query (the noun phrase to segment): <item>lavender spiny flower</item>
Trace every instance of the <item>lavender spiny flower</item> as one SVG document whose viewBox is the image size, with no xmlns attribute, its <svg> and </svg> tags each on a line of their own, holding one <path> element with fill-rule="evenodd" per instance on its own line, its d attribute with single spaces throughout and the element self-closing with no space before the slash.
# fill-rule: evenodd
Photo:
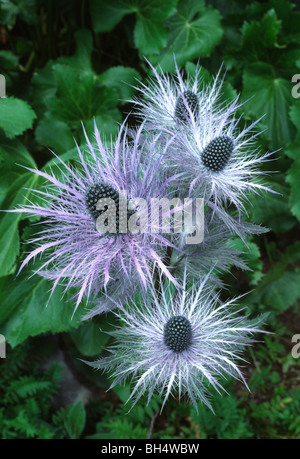
<svg viewBox="0 0 300 459">
<path fill-rule="evenodd" d="M 139 128 L 134 139 L 130 144 L 126 137 L 127 130 L 123 124 L 115 143 L 109 148 L 102 143 L 98 130 L 95 125 L 96 151 L 86 135 L 88 154 L 84 157 L 78 146 L 79 163 L 75 170 L 58 158 L 66 171 L 60 180 L 50 173 L 29 169 L 48 181 L 46 191 L 31 190 L 45 202 L 43 206 L 31 203 L 13 211 L 43 217 L 46 228 L 31 242 L 39 246 L 26 257 L 21 266 L 20 270 L 32 259 L 42 254 L 45 262 L 35 272 L 54 281 L 53 288 L 65 281 L 65 288 L 74 287 L 78 288 L 77 307 L 85 294 L 88 298 L 91 294 L 96 295 L 105 288 L 107 292 L 120 298 L 133 288 L 144 289 L 151 283 L 154 265 L 176 283 L 163 261 L 167 247 L 172 244 L 162 234 L 120 232 L 118 226 L 124 218 L 123 214 L 116 211 L 116 230 L 114 235 L 110 232 L 100 234 L 97 228 L 96 221 L 104 212 L 95 208 L 99 199 L 112 200 L 117 206 L 119 193 L 125 190 L 129 204 L 130 199 L 141 198 L 148 202 L 153 197 L 167 197 L 169 180 L 165 181 L 162 176 L 159 159 L 153 160 L 156 138 L 151 144 L 140 141 L 143 125 Z M 105 302 L 99 312 L 105 310 L 107 306 Z M 129 209 L 125 218 L 129 218 L 132 213 Z"/>
</svg>

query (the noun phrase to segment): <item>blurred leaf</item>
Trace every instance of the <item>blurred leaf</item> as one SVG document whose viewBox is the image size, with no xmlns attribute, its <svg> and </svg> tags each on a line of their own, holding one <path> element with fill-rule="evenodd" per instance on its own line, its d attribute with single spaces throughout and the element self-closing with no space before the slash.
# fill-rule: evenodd
<svg viewBox="0 0 300 459">
<path fill-rule="evenodd" d="M 38 177 L 20 166 L 35 168 L 36 166 L 34 161 L 25 148 L 18 140 L 10 141 L 6 139 L 1 139 L 0 146 L 0 155 L 2 163 L 0 171 L 1 180 L 0 181 L 0 200 L 3 211 L 16 208 L 24 204 L 30 193 L 28 189 L 34 187 L 37 182 Z M 1 248 L 0 259 L 0 277 L 8 274 L 12 268 L 17 256 L 19 252 L 19 241 L 18 224 L 22 217 L 21 213 L 7 213 L 0 212 L 0 244 Z"/>
<path fill-rule="evenodd" d="M 140 52 L 145 55 L 159 53 L 166 45 L 169 37 L 169 33 L 163 22 L 174 10 L 177 0 L 165 0 L 162 2 L 159 0 L 149 0 L 146 2 L 142 0 L 138 2 L 140 7 L 137 13 L 137 20 L 134 35 L 135 43 Z"/>
<path fill-rule="evenodd" d="M 18 65 L 19 58 L 12 53 L 11 51 L 1 50 L 0 51 L 0 68 L 2 72 L 4 70 L 2 69 L 11 70 L 15 70 Z"/>
<path fill-rule="evenodd" d="M 91 31 L 82 29 L 75 32 L 74 37 L 76 49 L 73 56 L 62 56 L 57 59 L 57 63 L 64 65 L 67 65 L 71 67 L 82 75 L 87 74 L 93 73 L 91 58 L 93 47 L 93 41 Z"/>
<path fill-rule="evenodd" d="M 29 267 L 24 269 L 18 277 L 9 277 L 3 282 L 1 294 L 1 332 L 5 336 L 8 343 L 13 347 L 24 341 L 30 336 L 35 336 L 47 332 L 57 333 L 67 331 L 79 324 L 81 316 L 80 308 L 78 308 L 73 316 L 75 306 L 73 301 L 66 301 L 70 298 L 67 295 L 63 296 L 63 287 L 57 286 L 50 298 L 50 292 L 52 287 L 52 283 L 38 275 L 33 275 L 33 271 Z M 37 269 L 36 263 L 34 268 Z"/>
<path fill-rule="evenodd" d="M 90 7 L 93 29 L 97 33 L 106 32 L 112 30 L 122 19 L 126 15 L 135 12 L 138 7 L 134 8 L 134 4 L 133 1 L 127 0 L 116 0 L 112 2 L 108 2 L 105 0 L 90 0 Z"/>
<path fill-rule="evenodd" d="M 296 102 L 295 100 L 295 103 L 291 106 L 289 111 L 290 117 L 293 123 L 298 130 L 299 134 L 300 132 L 300 102 L 298 101 Z"/>
<path fill-rule="evenodd" d="M 282 312 L 286 310 L 294 304 L 300 297 L 300 272 L 286 271 L 278 278 L 275 274 L 275 270 L 270 270 L 269 275 L 270 281 L 262 290 L 259 295 L 259 299 L 258 301 L 271 311 Z M 272 273 L 274 276 L 271 281 L 271 277 Z"/>
<path fill-rule="evenodd" d="M 277 263 L 273 264 L 257 286 L 251 297 L 257 304 L 271 312 L 280 313 L 292 306 L 300 297 L 300 272 L 299 268 L 294 268 L 292 265 L 300 260 L 300 242 L 296 242 L 288 247 Z"/>
<path fill-rule="evenodd" d="M 300 180 L 300 138 L 293 143 L 289 145 L 285 152 L 288 156 L 294 160 L 293 163 L 287 172 L 286 181 L 290 184 L 291 188 L 290 198 L 290 205 L 291 211 L 300 221 L 300 190 L 299 186 Z"/>
<path fill-rule="evenodd" d="M 7 137 L 11 139 L 21 134 L 26 130 L 32 127 L 34 119 L 36 118 L 35 112 L 32 109 L 25 101 L 12 97 L 5 98 L 0 98 L 0 129 L 3 129 Z"/>
<path fill-rule="evenodd" d="M 15 1 L 7 0 L 1 0 L 0 19 L 2 23 L 10 28 L 13 26 L 17 15 L 25 22 L 31 25 L 37 24 L 38 20 L 37 10 L 36 6 L 37 0 L 26 0 L 26 3 L 22 0 L 13 0 Z"/>
<path fill-rule="evenodd" d="M 94 31 L 98 33 L 112 30 L 123 18 L 125 15 L 134 13 L 137 15 L 137 19 L 134 31 L 134 36 L 135 44 L 139 51 L 144 54 L 153 53 L 157 53 L 166 45 L 168 37 L 168 32 L 163 23 L 166 18 L 173 12 L 178 0 L 165 0 L 162 2 L 159 0 L 116 0 L 113 2 L 108 2 L 105 0 L 90 0 L 91 17 L 92 17 Z"/>
<path fill-rule="evenodd" d="M 275 45 L 279 32 L 281 28 L 281 21 L 277 19 L 276 11 L 272 8 L 262 17 L 261 21 L 252 21 L 249 23 L 245 21 L 242 28 L 243 44 L 245 48 L 251 48 L 259 50 L 261 46 L 269 48 Z"/>
<path fill-rule="evenodd" d="M 70 334 L 73 341 L 78 350 L 85 356 L 95 356 L 100 354 L 108 343 L 110 336 L 108 332 L 114 328 L 116 324 L 116 320 L 114 314 L 106 314 L 96 318 L 92 320 L 86 321 L 81 325 L 77 328 L 71 330 Z"/>
<path fill-rule="evenodd" d="M 252 63 L 262 61 L 273 62 L 275 66 L 276 59 L 278 58 L 277 48 L 279 45 L 277 44 L 278 36 L 281 30 L 281 22 L 278 18 L 275 10 L 272 8 L 263 15 L 260 16 L 259 20 L 255 20 L 249 21 L 245 20 L 241 29 L 241 39 L 237 50 L 231 50 L 231 58 L 228 60 L 232 63 L 238 63 L 239 67 Z"/>
<path fill-rule="evenodd" d="M 18 7 L 10 0 L 2 0 L 1 4 L 0 17 L 1 22 L 11 28 L 15 20 L 15 18 L 18 13 Z"/>
<path fill-rule="evenodd" d="M 70 439 L 76 439 L 80 438 L 80 436 L 85 426 L 86 420 L 86 414 L 84 406 L 81 400 L 75 404 L 68 407 L 66 413 L 64 426 L 68 434 Z"/>
<path fill-rule="evenodd" d="M 247 212 L 249 216 L 249 220 L 254 223 L 265 226 L 277 233 L 283 233 L 290 230 L 296 223 L 295 219 L 291 214 L 288 201 L 288 197 L 290 193 L 290 188 L 285 182 L 285 178 L 283 174 L 275 173 L 277 174 L 273 174 L 273 180 L 264 181 L 264 184 L 274 190 L 277 194 L 265 191 L 263 191 L 258 195 L 252 194 L 249 198 L 249 202 L 246 203 Z"/>
<path fill-rule="evenodd" d="M 47 110 L 48 106 L 48 100 L 51 100 L 55 95 L 57 86 L 56 81 L 52 72 L 52 67 L 55 61 L 49 60 L 45 66 L 41 69 L 36 69 L 31 81 L 32 89 L 33 105 L 37 114 L 39 119 L 42 117 Z"/>
</svg>

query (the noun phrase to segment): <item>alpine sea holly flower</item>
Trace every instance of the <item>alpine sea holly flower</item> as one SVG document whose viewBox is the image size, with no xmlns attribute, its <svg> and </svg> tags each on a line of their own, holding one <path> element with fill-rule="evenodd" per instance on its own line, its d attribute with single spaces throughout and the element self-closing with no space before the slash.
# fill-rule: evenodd
<svg viewBox="0 0 300 459">
<path fill-rule="evenodd" d="M 233 104 L 216 116 L 212 110 L 207 111 L 206 115 L 186 129 L 185 135 L 178 135 L 175 139 L 165 158 L 165 162 L 171 171 L 179 170 L 183 172 L 177 184 L 185 194 L 193 196 L 201 196 L 207 202 L 213 203 L 215 210 L 220 212 L 229 205 L 233 204 L 240 215 L 245 212 L 244 202 L 251 192 L 258 193 L 262 190 L 272 191 L 258 180 L 265 172 L 259 169 L 260 165 L 269 160 L 272 152 L 261 154 L 255 147 L 254 140 L 259 134 L 252 131 L 259 120 L 246 127 L 240 131 L 238 127 L 241 118 L 235 118 L 233 111 Z"/>
<path fill-rule="evenodd" d="M 176 64 L 176 75 L 172 75 L 164 74 L 160 68 L 160 73 L 147 61 L 154 75 L 146 84 L 142 82 L 136 88 L 143 97 L 135 97 L 132 101 L 135 105 L 137 113 L 141 120 L 146 121 L 147 130 L 154 130 L 158 131 L 163 130 L 170 133 L 184 133 L 187 126 L 194 125 L 205 116 L 208 110 L 215 110 L 215 103 L 219 98 L 219 94 L 221 87 L 218 80 L 219 72 L 213 83 L 205 88 L 203 85 L 200 66 L 196 65 L 195 76 L 192 78 L 188 76 L 185 80 L 182 74 Z"/>
<path fill-rule="evenodd" d="M 163 398 L 163 406 L 171 393 L 178 395 L 179 399 L 183 396 L 188 396 L 195 406 L 200 401 L 212 409 L 209 399 L 210 386 L 219 392 L 223 389 L 220 379 L 228 377 L 233 377 L 247 384 L 237 362 L 243 359 L 241 355 L 244 347 L 253 342 L 253 334 L 261 331 L 257 328 L 258 320 L 254 325 L 234 307 L 235 299 L 221 304 L 217 294 L 213 295 L 209 291 L 208 274 L 197 287 L 195 282 L 190 289 L 174 291 L 171 286 L 160 283 L 159 294 L 150 288 L 142 302 L 131 299 L 130 309 L 120 305 L 116 313 L 121 322 L 120 326 L 109 333 L 115 338 L 109 350 L 109 355 L 89 364 L 96 369 L 109 372 L 113 380 L 111 388 L 130 377 L 133 387 L 130 398 L 135 404 L 143 394 L 148 394 L 148 404 L 155 391 Z"/>
<path fill-rule="evenodd" d="M 204 86 L 201 81 L 201 69 L 197 64 L 194 79 L 187 76 L 186 80 L 176 65 L 176 75 L 170 76 L 159 72 L 150 64 L 155 77 L 147 84 L 141 83 L 139 90 L 143 97 L 134 100 L 137 107 L 137 114 L 146 121 L 147 130 L 157 132 L 164 131 L 167 140 L 168 135 L 175 136 L 172 144 L 173 148 L 169 148 L 163 163 L 170 174 L 180 170 L 181 174 L 177 186 L 184 196 L 203 197 L 206 203 L 212 202 L 216 211 L 220 210 L 220 215 L 224 215 L 221 210 L 231 204 L 235 206 L 240 215 L 245 211 L 244 202 L 247 198 L 248 192 L 272 191 L 258 180 L 263 173 L 258 167 L 267 160 L 272 153 L 260 154 L 255 147 L 254 140 L 260 134 L 253 131 L 260 119 L 256 121 L 249 126 L 239 130 L 241 117 L 236 117 L 237 110 L 241 108 L 239 101 L 239 96 L 229 103 L 219 101 L 223 83 L 219 72 L 211 85 Z"/>
<path fill-rule="evenodd" d="M 45 179 L 48 183 L 44 190 L 32 190 L 42 201 L 42 205 L 31 203 L 13 211 L 41 217 L 45 227 L 31 242 L 38 245 L 23 261 L 20 270 L 32 259 L 39 255 L 43 256 L 43 263 L 35 272 L 54 281 L 53 290 L 59 284 L 77 288 L 77 306 L 84 296 L 96 295 L 105 288 L 109 293 L 120 297 L 133 288 L 146 288 L 147 284 L 152 281 L 152 272 L 155 267 L 176 283 L 163 261 L 168 246 L 172 245 L 164 235 L 147 232 L 126 232 L 132 210 L 128 209 L 131 199 L 140 198 L 148 202 L 154 197 L 167 197 L 170 180 L 163 180 L 159 158 L 154 160 L 153 155 L 157 139 L 153 138 L 151 143 L 142 143 L 140 138 L 143 125 L 139 129 L 131 143 L 127 139 L 127 130 L 123 124 L 115 142 L 108 148 L 102 141 L 95 125 L 95 137 L 96 143 L 95 148 L 85 134 L 89 152 L 84 156 L 78 147 L 78 163 L 76 168 L 67 165 L 58 157 L 63 168 L 60 180 L 51 173 L 29 169 Z M 115 231 L 99 231 L 98 223 L 110 224 L 110 202 L 115 209 Z M 120 209 L 119 196 L 123 197 L 124 190 L 128 196 Z M 125 229 L 121 230 L 120 225 L 125 223 Z M 101 199 L 103 206 L 98 206 Z"/>
</svg>

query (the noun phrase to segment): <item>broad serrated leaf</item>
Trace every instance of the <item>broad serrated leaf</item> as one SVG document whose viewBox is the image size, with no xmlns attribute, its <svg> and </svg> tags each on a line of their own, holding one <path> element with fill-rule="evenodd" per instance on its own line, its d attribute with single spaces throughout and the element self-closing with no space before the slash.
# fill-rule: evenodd
<svg viewBox="0 0 300 459">
<path fill-rule="evenodd" d="M 74 37 L 76 45 L 76 49 L 74 55 L 69 57 L 63 56 L 58 58 L 57 62 L 61 64 L 70 66 L 75 69 L 83 75 L 84 74 L 93 73 L 91 58 L 93 47 L 93 42 L 92 35 L 91 31 L 83 29 L 75 32 Z"/>
<path fill-rule="evenodd" d="M 239 53 L 242 59 L 247 59 L 248 62 L 254 62 L 259 61 L 268 56 L 269 49 L 275 46 L 281 27 L 281 22 L 278 18 L 275 10 L 271 9 L 258 21 L 254 20 L 250 22 L 245 21 L 241 29 L 242 35 L 242 45 Z"/>
<path fill-rule="evenodd" d="M 56 97 L 48 101 L 49 107 L 53 115 L 72 126 L 77 127 L 79 122 L 89 120 L 99 114 L 109 114 L 116 106 L 118 102 L 117 93 L 116 89 L 110 89 L 106 88 L 100 84 L 97 77 L 94 73 L 82 74 L 72 67 L 60 64 L 56 64 L 52 67 L 57 83 L 57 90 Z"/>
<path fill-rule="evenodd" d="M 254 118 L 264 117 L 261 122 L 267 129 L 266 136 L 270 143 L 270 148 L 275 149 L 282 148 L 293 139 L 296 130 L 290 121 L 288 114 L 290 105 L 293 101 L 290 82 L 284 79 L 276 77 L 275 69 L 269 64 L 259 62 L 251 65 L 243 72 L 243 83 L 242 100 L 247 102 L 244 107 L 246 112 Z"/>
<path fill-rule="evenodd" d="M 12 97 L 5 98 L 0 98 L 0 129 L 2 129 L 7 137 L 11 139 L 21 134 L 26 130 L 31 128 L 36 117 L 35 113 L 29 105 L 25 101 Z"/>
<path fill-rule="evenodd" d="M 289 157 L 293 159 L 293 163 L 287 172 L 286 181 L 291 185 L 291 190 L 289 200 L 291 212 L 300 220 L 300 190 L 299 186 L 300 180 L 300 139 L 297 139 L 296 141 L 289 145 L 285 152 Z M 294 123 L 297 119 L 293 113 Z"/>
<path fill-rule="evenodd" d="M 201 57 L 208 57 L 221 39 L 223 34 L 223 29 L 221 25 L 221 16 L 219 11 L 209 6 L 205 6 L 204 1 L 200 0 L 179 0 L 177 7 L 177 12 L 166 22 L 170 30 L 170 37 L 166 49 L 158 56 L 152 57 L 151 60 L 155 65 L 159 63 L 163 71 L 174 71 L 175 67 L 174 59 L 174 55 L 178 65 L 181 66 L 190 60 Z"/>
<path fill-rule="evenodd" d="M 168 30 L 164 25 L 164 20 L 170 16 L 176 6 L 177 0 L 165 0 L 162 2 L 159 0 L 117 0 L 113 2 L 108 2 L 104 0 L 91 0 L 90 5 L 93 24 L 93 29 L 97 32 L 104 32 L 112 30 L 123 18 L 125 15 L 135 13 L 137 18 L 134 30 L 134 40 L 136 46 L 142 54 L 157 53 L 166 45 L 169 35 Z"/>
</svg>

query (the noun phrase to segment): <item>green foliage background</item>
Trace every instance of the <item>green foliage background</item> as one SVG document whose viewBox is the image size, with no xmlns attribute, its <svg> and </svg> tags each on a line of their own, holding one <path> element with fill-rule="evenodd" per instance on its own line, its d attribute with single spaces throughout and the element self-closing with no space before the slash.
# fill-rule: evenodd
<svg viewBox="0 0 300 459">
<path fill-rule="evenodd" d="M 300 7 L 287 0 L 213 0 L 64 0 L 57 2 L 38 0 L 0 0 L 0 73 L 5 76 L 7 97 L 0 100 L 0 201 L 2 209 L 13 208 L 31 198 L 31 189 L 41 185 L 41 179 L 18 165 L 59 172 L 51 149 L 69 163 L 76 159 L 75 139 L 85 149 L 81 121 L 92 135 L 94 118 L 103 136 L 114 137 L 119 124 L 133 107 L 126 100 L 134 95 L 137 79 L 146 80 L 149 71 L 144 56 L 165 71 L 174 71 L 174 54 L 180 67 L 192 74 L 199 58 L 206 83 L 223 65 L 226 72 L 223 96 L 230 100 L 241 92 L 243 121 L 247 123 L 261 117 L 258 144 L 264 150 L 276 150 L 276 161 L 268 164 L 268 183 L 279 193 L 252 198 L 248 206 L 249 220 L 269 227 L 271 231 L 265 235 L 249 239 L 245 255 L 252 269 L 250 273 L 235 271 L 224 279 L 228 285 L 225 295 L 232 296 L 251 291 L 243 300 L 252 314 L 269 313 L 267 329 L 273 333 L 247 352 L 245 370 L 251 393 L 234 381 L 226 382 L 228 395 L 215 396 L 213 403 L 216 416 L 199 405 L 199 414 L 188 404 L 170 400 L 162 414 L 158 414 L 160 400 L 154 397 L 147 408 L 143 402 L 128 414 L 128 406 L 123 404 L 129 393 L 127 385 L 106 393 L 109 381 L 80 363 L 78 358 L 93 359 L 101 353 L 110 339 L 105 333 L 112 326 L 113 318 L 107 316 L 80 323 L 81 309 L 72 317 L 74 305 L 57 288 L 46 309 L 51 284 L 36 275 L 29 279 L 31 266 L 16 277 L 20 261 L 29 249 L 27 241 L 33 230 L 30 220 L 19 214 L 0 213 L 0 285 L 1 289 L 0 332 L 7 339 L 7 358 L 0 361 L 0 429 L 2 438 L 180 438 L 300 438 L 300 419 L 299 360 L 292 357 L 292 336 L 300 332 L 299 298 L 300 294 L 300 248 L 299 231 L 300 207 L 300 100 L 292 96 L 292 76 L 300 73 Z M 55 360 L 58 351 L 63 354 L 68 367 L 90 392 L 89 402 L 80 399 L 56 403 L 65 386 L 62 368 Z"/>
</svg>

